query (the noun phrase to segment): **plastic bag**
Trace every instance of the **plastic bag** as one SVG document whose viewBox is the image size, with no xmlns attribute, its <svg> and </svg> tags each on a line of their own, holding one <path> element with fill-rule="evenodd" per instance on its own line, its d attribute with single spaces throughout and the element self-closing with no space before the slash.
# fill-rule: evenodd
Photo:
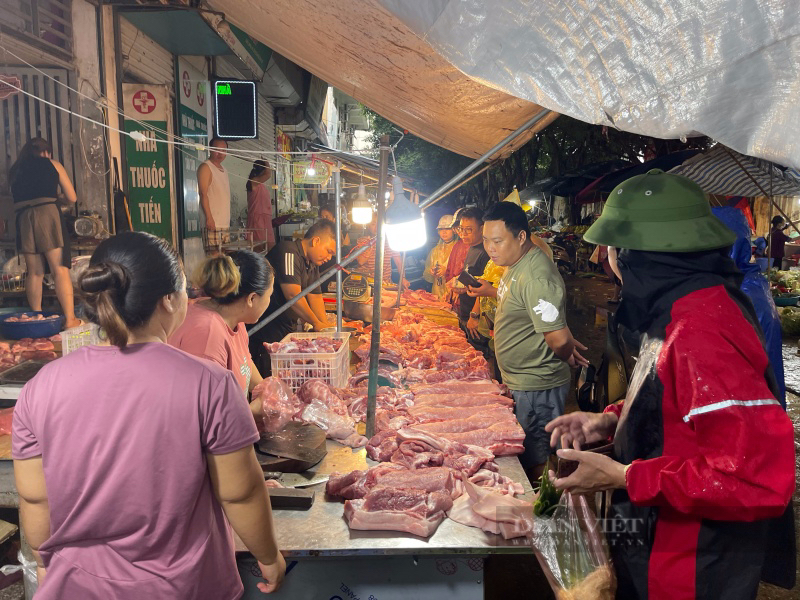
<svg viewBox="0 0 800 600">
<path fill-rule="evenodd" d="M 36 562 L 27 560 L 21 550 L 18 554 L 19 565 L 6 565 L 0 568 L 0 571 L 5 575 L 9 575 L 21 570 L 23 573 L 25 596 L 25 600 L 31 600 L 38 588 L 37 566 Z"/>
<path fill-rule="evenodd" d="M 267 377 L 251 391 L 253 399 L 262 399 L 262 417 L 265 431 L 273 433 L 283 429 L 302 409 L 304 405 L 291 391 L 287 384 L 275 377 Z"/>
<path fill-rule="evenodd" d="M 616 582 L 603 535 L 598 529 L 595 517 L 588 505 L 584 496 L 574 496 L 564 491 L 552 517 L 535 517 L 532 542 L 534 551 L 558 600 L 613 600 L 615 596 Z"/>
</svg>

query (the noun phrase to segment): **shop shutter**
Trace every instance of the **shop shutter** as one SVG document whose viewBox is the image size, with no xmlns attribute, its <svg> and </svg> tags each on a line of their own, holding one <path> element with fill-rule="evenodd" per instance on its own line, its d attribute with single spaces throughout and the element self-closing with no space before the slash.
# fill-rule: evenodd
<svg viewBox="0 0 800 600">
<path fill-rule="evenodd" d="M 174 89 L 174 57 L 170 52 L 155 42 L 123 17 L 120 21 L 120 39 L 122 56 L 123 82 L 150 84 L 162 84 L 169 85 L 170 89 Z"/>
</svg>

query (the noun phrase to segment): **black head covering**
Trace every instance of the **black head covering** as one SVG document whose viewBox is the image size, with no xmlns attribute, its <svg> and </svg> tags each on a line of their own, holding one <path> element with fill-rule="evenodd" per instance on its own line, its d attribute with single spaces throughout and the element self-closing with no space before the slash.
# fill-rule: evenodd
<svg viewBox="0 0 800 600">
<path fill-rule="evenodd" d="M 634 331 L 645 333 L 658 318 L 668 314 L 674 302 L 680 298 L 700 289 L 723 285 L 736 302 L 747 312 L 754 315 L 750 300 L 739 289 L 743 276 L 729 256 L 729 248 L 688 253 L 649 252 L 623 249 L 619 252 L 618 262 L 623 282 L 621 303 L 617 313 L 617 322 Z"/>
</svg>

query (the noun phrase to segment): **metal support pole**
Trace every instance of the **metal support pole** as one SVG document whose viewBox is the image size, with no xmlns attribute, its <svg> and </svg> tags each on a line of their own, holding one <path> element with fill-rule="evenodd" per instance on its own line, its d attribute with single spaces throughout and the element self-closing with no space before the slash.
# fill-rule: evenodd
<svg viewBox="0 0 800 600">
<path fill-rule="evenodd" d="M 335 214 L 336 236 L 336 262 L 340 265 L 342 258 L 342 243 L 341 214 L 341 161 L 337 161 L 337 169 L 334 175 L 335 189 Z M 336 277 L 336 332 L 342 332 L 342 312 L 343 308 L 342 293 L 342 271 L 337 268 Z"/>
<path fill-rule="evenodd" d="M 401 261 L 399 275 L 398 290 L 395 308 L 399 308 L 402 296 L 404 289 L 403 283 L 405 271 L 406 256 L 406 252 L 403 252 L 401 256 Z"/>
<path fill-rule="evenodd" d="M 385 245 L 383 226 L 385 210 L 385 195 L 388 178 L 388 164 L 390 149 L 388 135 L 382 135 L 380 141 L 380 171 L 377 201 L 377 221 L 373 302 L 373 313 L 371 339 L 369 358 L 369 370 L 366 421 L 366 437 L 371 438 L 375 433 L 376 400 L 380 341 L 381 295 L 383 277 L 384 244 Z"/>
<path fill-rule="evenodd" d="M 462 178 L 528 130 L 552 112 L 547 109 L 543 109 L 503 140 L 493 147 L 456 175 L 436 190 L 420 205 L 420 209 L 424 210 L 440 199 L 447 190 Z"/>
<path fill-rule="evenodd" d="M 273 313 L 266 317 L 248 331 L 248 335 L 251 336 L 290 308 L 301 299 L 305 297 L 321 285 L 330 278 L 330 274 L 326 272 L 306 288 L 287 302 Z M 340 264 L 335 266 L 334 268 L 344 267 L 352 263 L 355 259 L 366 251 L 371 246 L 365 245 L 349 254 Z"/>
</svg>

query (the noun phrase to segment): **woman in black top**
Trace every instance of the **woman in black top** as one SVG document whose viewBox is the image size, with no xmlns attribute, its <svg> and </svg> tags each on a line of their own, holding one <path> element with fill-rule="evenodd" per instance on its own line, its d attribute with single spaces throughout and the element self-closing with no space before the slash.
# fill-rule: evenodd
<svg viewBox="0 0 800 600">
<path fill-rule="evenodd" d="M 60 188 L 63 201 L 72 204 L 76 202 L 77 198 L 74 188 L 63 166 L 52 158 L 52 145 L 42 138 L 33 138 L 23 147 L 9 173 L 15 213 L 17 250 L 25 256 L 27 268 L 26 294 L 31 310 L 42 311 L 42 289 L 44 274 L 44 256 L 55 279 L 56 293 L 65 315 L 67 328 L 78 326 L 82 322 L 75 317 L 73 291 L 69 270 L 69 241 L 58 206 Z"/>
<path fill-rule="evenodd" d="M 788 226 L 782 216 L 778 215 L 772 219 L 772 228 L 770 234 L 770 266 L 780 270 L 782 267 L 782 262 L 785 256 L 785 244 L 791 239 L 783 232 Z"/>
</svg>

